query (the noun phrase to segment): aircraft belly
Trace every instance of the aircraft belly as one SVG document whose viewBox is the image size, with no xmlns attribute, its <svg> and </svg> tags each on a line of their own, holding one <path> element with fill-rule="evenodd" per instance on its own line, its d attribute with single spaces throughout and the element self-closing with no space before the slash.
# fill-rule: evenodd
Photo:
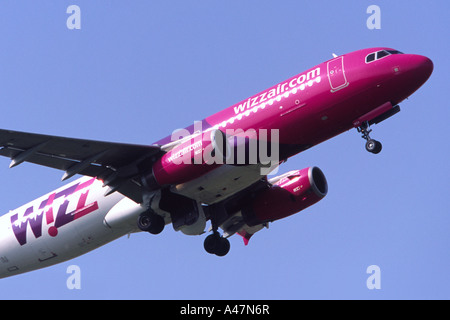
<svg viewBox="0 0 450 320">
<path fill-rule="evenodd" d="M 254 164 L 256 165 L 238 166 L 224 165 L 198 178 L 188 182 L 174 186 L 171 191 L 198 201 L 205 204 L 212 204 L 221 201 L 234 194 L 244 189 L 264 177 L 261 173 L 262 165 Z"/>
</svg>

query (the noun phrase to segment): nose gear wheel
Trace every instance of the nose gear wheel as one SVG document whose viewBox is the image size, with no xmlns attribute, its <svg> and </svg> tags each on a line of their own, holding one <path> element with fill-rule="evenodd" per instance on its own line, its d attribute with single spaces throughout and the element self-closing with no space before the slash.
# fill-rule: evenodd
<svg viewBox="0 0 450 320">
<path fill-rule="evenodd" d="M 369 124 L 366 120 L 365 122 L 363 122 L 361 126 L 357 128 L 358 132 L 362 134 L 362 138 L 366 140 L 365 149 L 369 152 L 376 154 L 380 153 L 382 149 L 382 144 L 378 141 L 371 138 L 370 137 L 370 132 L 373 132 L 370 128 Z"/>
</svg>

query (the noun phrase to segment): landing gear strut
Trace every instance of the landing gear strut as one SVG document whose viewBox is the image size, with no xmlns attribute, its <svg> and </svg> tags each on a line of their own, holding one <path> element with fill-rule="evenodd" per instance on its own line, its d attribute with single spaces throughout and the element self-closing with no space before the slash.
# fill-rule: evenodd
<svg viewBox="0 0 450 320">
<path fill-rule="evenodd" d="M 218 222 L 221 218 L 225 213 L 223 206 L 217 206 L 215 207 L 205 207 L 210 217 L 213 233 L 206 237 L 204 241 L 204 248 L 208 253 L 217 255 L 221 257 L 226 255 L 230 249 L 230 243 L 228 239 L 221 236 L 218 230 L 219 223 Z"/>
<path fill-rule="evenodd" d="M 372 139 L 371 139 L 369 135 L 372 130 L 369 128 L 369 124 L 367 121 L 363 122 L 361 126 L 357 128 L 358 132 L 362 134 L 362 138 L 366 140 L 366 144 L 365 147 L 367 151 L 376 154 L 380 153 L 382 149 L 382 145 L 379 141 Z"/>
</svg>

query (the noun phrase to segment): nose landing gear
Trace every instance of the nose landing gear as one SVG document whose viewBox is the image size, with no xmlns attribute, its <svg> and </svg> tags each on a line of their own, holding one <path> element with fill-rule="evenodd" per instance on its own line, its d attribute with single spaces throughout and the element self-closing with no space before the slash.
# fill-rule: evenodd
<svg viewBox="0 0 450 320">
<path fill-rule="evenodd" d="M 358 132 L 362 134 L 362 138 L 366 140 L 366 142 L 365 147 L 367 151 L 372 153 L 375 154 L 379 154 L 382 149 L 382 144 L 378 141 L 370 138 L 370 132 L 373 131 L 369 128 L 369 124 L 367 121 L 363 122 L 361 126 L 357 128 Z"/>
<path fill-rule="evenodd" d="M 365 148 L 366 146 L 366 150 L 372 153 L 377 154 L 382 150 L 382 145 L 379 141 L 371 139 L 369 139 L 366 143 Z"/>
</svg>

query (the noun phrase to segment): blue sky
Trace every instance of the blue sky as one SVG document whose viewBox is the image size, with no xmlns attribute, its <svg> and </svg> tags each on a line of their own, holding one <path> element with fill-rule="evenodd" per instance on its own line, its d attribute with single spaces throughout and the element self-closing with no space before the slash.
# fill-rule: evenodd
<svg viewBox="0 0 450 320">
<path fill-rule="evenodd" d="M 240 237 L 231 238 L 231 251 L 224 259 L 209 255 L 203 251 L 203 237 L 188 237 L 168 227 L 158 236 L 136 234 L 119 239 L 86 255 L 56 266 L 0 281 L 0 299 L 378 299 L 450 299 L 450 228 L 448 122 L 450 115 L 447 94 L 449 87 L 449 1 L 255 1 L 80 1 L 1 1 L 0 7 L 0 128 L 98 140 L 149 144 L 171 133 L 174 129 L 187 126 L 330 58 L 332 53 L 341 54 L 367 47 L 388 46 L 404 52 L 426 55 L 433 60 L 435 68 L 430 80 L 417 92 L 401 104 L 402 112 L 374 128 L 372 137 L 383 142 L 383 152 L 377 156 L 367 153 L 359 134 L 352 130 L 292 158 L 280 168 L 280 173 L 315 165 L 323 169 L 329 184 L 329 192 L 326 198 L 314 206 L 290 218 L 274 223 L 254 236 L 245 248 Z M 9 159 L 0 159 L 0 212 L 5 213 L 61 185 L 61 172 L 27 163 L 8 170 Z M 66 8 L 73 3 L 81 8 L 81 30 L 68 30 Z M 374 3 L 381 8 L 381 30 L 368 30 L 366 8 Z M 66 285 L 68 265 L 77 264 L 81 270 L 81 290 L 69 290 Z M 378 265 L 381 271 L 381 290 L 369 290 L 366 285 L 369 265 Z"/>
</svg>

